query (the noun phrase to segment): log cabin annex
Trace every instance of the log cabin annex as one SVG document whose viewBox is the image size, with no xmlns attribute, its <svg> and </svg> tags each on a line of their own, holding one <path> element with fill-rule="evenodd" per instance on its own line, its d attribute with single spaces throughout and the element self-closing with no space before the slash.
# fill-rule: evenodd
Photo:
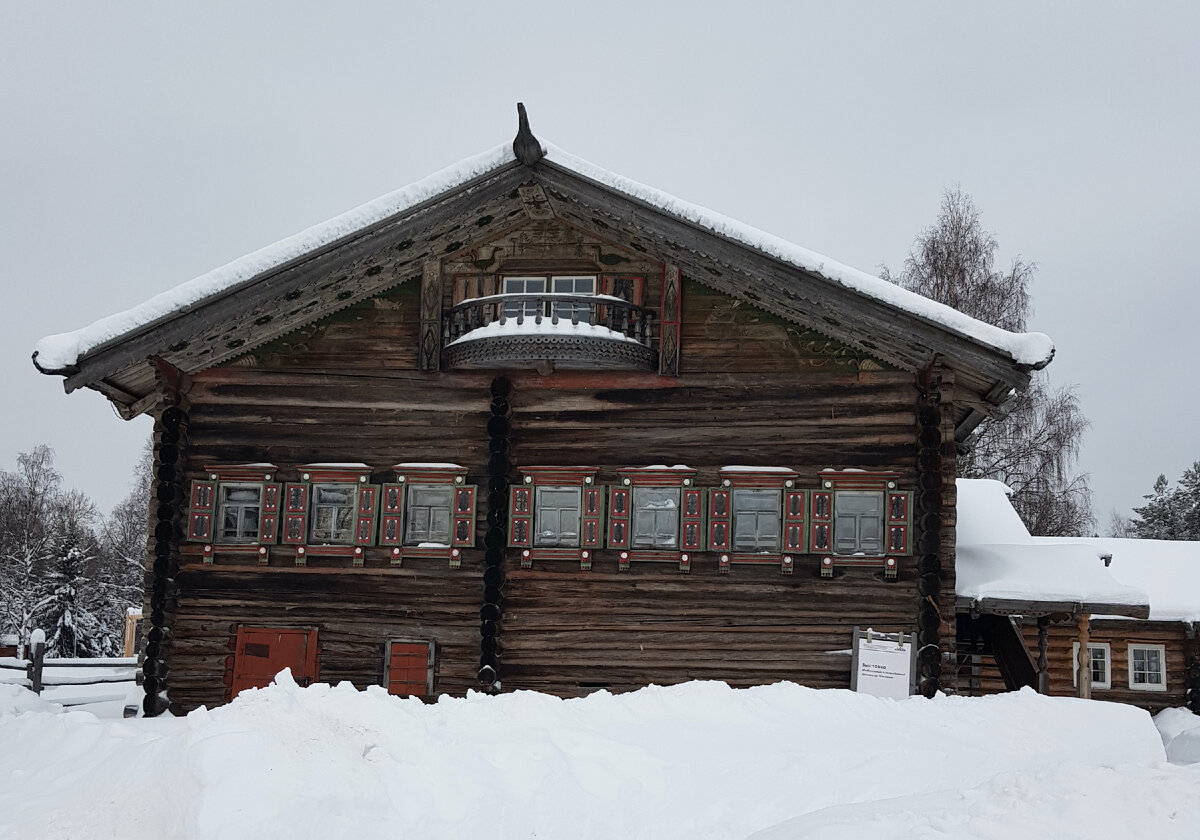
<svg viewBox="0 0 1200 840">
<path fill-rule="evenodd" d="M 541 690 L 561 695 L 715 678 L 740 686 L 788 679 L 816 687 L 848 687 L 852 628 L 920 633 L 920 691 L 954 690 L 953 670 L 941 666 L 955 644 L 955 446 L 1054 355 L 1049 338 L 1003 332 L 846 267 L 586 163 L 533 137 L 523 111 L 517 139 L 182 286 L 115 320 L 42 341 L 34 360 L 39 369 L 104 394 L 124 416 L 154 415 L 155 481 L 148 544 L 144 679 L 148 714 L 219 704 L 289 665 L 298 679 L 383 684 L 396 693 L 428 696 L 477 688 Z"/>
</svg>

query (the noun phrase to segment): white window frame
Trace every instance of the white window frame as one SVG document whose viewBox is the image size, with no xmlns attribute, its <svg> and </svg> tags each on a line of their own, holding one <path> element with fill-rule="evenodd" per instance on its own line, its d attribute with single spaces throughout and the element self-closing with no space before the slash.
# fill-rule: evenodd
<svg viewBox="0 0 1200 840">
<path fill-rule="evenodd" d="M 1099 650 L 1103 651 L 1104 655 L 1105 672 L 1107 679 L 1101 681 L 1095 679 L 1094 675 L 1091 683 L 1092 689 L 1107 690 L 1112 689 L 1112 666 L 1111 647 L 1109 643 L 1094 643 L 1088 642 L 1089 654 Z M 1074 687 L 1078 687 L 1078 676 L 1079 642 L 1074 642 L 1072 650 L 1072 683 Z M 1089 670 L 1093 659 L 1089 655 Z"/>
<path fill-rule="evenodd" d="M 594 296 L 598 294 L 599 275 L 572 274 L 568 275 L 534 274 L 532 275 L 510 275 L 502 277 L 503 294 L 518 294 L 522 293 L 539 294 L 578 294 Z M 539 314 L 549 317 L 552 313 L 557 312 L 559 318 L 569 320 L 577 313 L 579 322 L 591 322 L 590 312 L 585 311 L 585 305 L 568 302 L 552 303 L 540 312 L 535 303 L 506 302 L 504 307 L 506 317 L 515 318 L 520 314 L 526 317 L 535 317 Z M 568 283 L 573 287 L 581 280 L 591 281 L 591 292 L 561 291 L 559 286 Z M 543 286 L 541 290 L 531 292 L 527 291 L 531 281 L 535 281 Z M 520 291 L 510 291 L 510 285 L 521 287 Z"/>
<path fill-rule="evenodd" d="M 1128 661 L 1128 682 L 1130 690 L 1152 692 L 1167 692 L 1167 673 L 1166 650 L 1164 645 L 1159 644 L 1129 643 L 1127 651 Z M 1161 669 L 1160 673 L 1161 683 L 1136 683 L 1134 677 L 1135 673 L 1134 660 L 1135 651 L 1153 651 L 1158 653 Z"/>
</svg>

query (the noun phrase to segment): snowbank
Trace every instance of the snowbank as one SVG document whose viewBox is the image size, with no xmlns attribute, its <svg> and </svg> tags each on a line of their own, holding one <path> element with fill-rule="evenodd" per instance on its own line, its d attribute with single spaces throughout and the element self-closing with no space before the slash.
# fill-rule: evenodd
<svg viewBox="0 0 1200 840">
<path fill-rule="evenodd" d="M 1177 764 L 1200 764 L 1200 716 L 1195 715 L 1185 708 L 1173 708 L 1164 710 L 1154 717 L 1154 722 L 1160 733 L 1168 760 Z"/>
<path fill-rule="evenodd" d="M 0 836 L 25 837 L 219 838 L 386 837 L 604 838 L 743 838 L 764 830 L 763 837 L 948 836 L 978 829 L 980 836 L 1118 836 L 1193 837 L 1200 829 L 1200 768 L 1167 765 L 1162 742 L 1148 714 L 1130 706 L 1020 693 L 992 697 L 885 700 L 844 691 L 815 691 L 787 683 L 737 691 L 719 683 L 695 683 L 616 696 L 601 692 L 573 701 L 523 691 L 495 697 L 473 694 L 428 705 L 346 685 L 298 688 L 285 673 L 274 687 L 244 693 L 231 705 L 178 718 L 102 721 L 86 713 L 24 709 L 0 718 Z"/>
</svg>

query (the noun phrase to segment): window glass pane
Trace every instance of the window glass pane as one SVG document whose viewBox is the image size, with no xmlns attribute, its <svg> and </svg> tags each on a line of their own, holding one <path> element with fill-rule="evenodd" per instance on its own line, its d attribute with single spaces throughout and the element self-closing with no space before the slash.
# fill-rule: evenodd
<svg viewBox="0 0 1200 840">
<path fill-rule="evenodd" d="M 535 500 L 536 530 L 535 544 L 539 546 L 579 546 L 579 536 L 581 501 L 581 489 L 569 487 L 537 487 Z"/>
<path fill-rule="evenodd" d="M 326 505 L 351 505 L 355 488 L 351 485 L 316 485 L 314 489 L 314 496 L 317 504 Z"/>
<path fill-rule="evenodd" d="M 679 488 L 633 488 L 634 518 L 633 548 L 675 548 L 678 543 L 678 513 L 680 494 Z"/>
<path fill-rule="evenodd" d="M 781 491 L 761 489 L 734 489 L 733 494 L 733 521 L 734 525 L 733 550 L 765 552 L 779 549 L 780 542 L 780 521 Z"/>
<path fill-rule="evenodd" d="M 834 500 L 834 551 L 840 554 L 881 554 L 883 550 L 883 516 L 884 494 L 880 491 L 847 491 L 837 491 Z"/>
<path fill-rule="evenodd" d="M 417 544 L 425 542 L 449 545 L 450 539 L 451 507 L 453 503 L 454 488 L 447 485 L 412 485 L 409 490 L 408 505 L 408 519 L 405 540 L 406 544 Z"/>
<path fill-rule="evenodd" d="M 546 292 L 546 277 L 504 277 L 504 293 L 509 294 L 517 294 L 521 293 L 534 294 L 540 294 Z M 505 303 L 504 310 L 506 317 L 515 317 L 520 314 L 528 317 L 535 316 L 539 310 L 539 304 L 535 301 Z"/>
<path fill-rule="evenodd" d="M 553 292 L 586 295 L 595 295 L 595 277 L 591 276 L 555 276 L 551 278 Z M 583 303 L 557 303 L 554 308 L 560 319 L 569 319 L 573 317 L 582 322 L 591 322 L 591 307 Z"/>
<path fill-rule="evenodd" d="M 260 495 L 260 488 L 254 487 L 231 487 L 226 489 L 226 501 L 231 502 L 247 502 L 258 503 Z"/>
</svg>

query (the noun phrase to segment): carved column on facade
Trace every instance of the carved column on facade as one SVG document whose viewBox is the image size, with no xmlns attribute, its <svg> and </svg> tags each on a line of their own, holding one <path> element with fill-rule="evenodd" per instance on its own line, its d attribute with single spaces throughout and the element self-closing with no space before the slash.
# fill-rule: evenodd
<svg viewBox="0 0 1200 840">
<path fill-rule="evenodd" d="M 1091 657 L 1088 647 L 1090 640 L 1090 615 L 1086 614 L 1080 616 L 1078 623 L 1078 639 L 1079 651 L 1073 666 L 1076 672 L 1077 696 L 1086 699 L 1090 699 L 1092 694 L 1091 663 Z"/>
<path fill-rule="evenodd" d="M 440 261 L 432 260 L 424 264 L 422 278 L 418 364 L 420 371 L 438 371 L 440 367 L 442 304 L 442 285 Z"/>
<path fill-rule="evenodd" d="M 680 268 L 670 264 L 665 267 L 660 317 L 660 353 L 659 374 L 674 376 L 679 375 L 680 349 L 681 302 L 682 295 Z"/>
</svg>

